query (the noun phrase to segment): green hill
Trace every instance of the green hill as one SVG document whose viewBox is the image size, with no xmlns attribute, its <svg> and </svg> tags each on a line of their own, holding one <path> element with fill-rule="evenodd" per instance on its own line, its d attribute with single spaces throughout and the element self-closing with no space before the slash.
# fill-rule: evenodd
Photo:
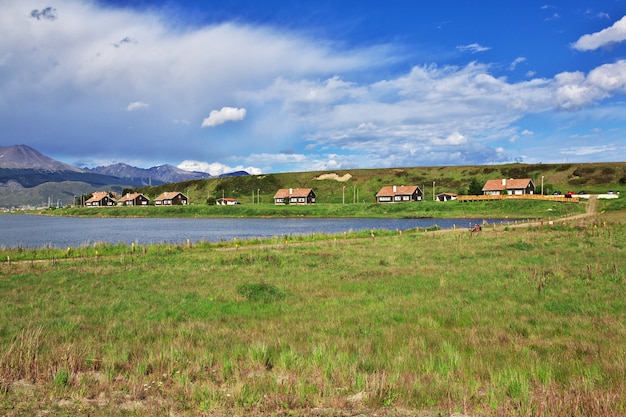
<svg viewBox="0 0 626 417">
<path fill-rule="evenodd" d="M 362 169 L 306 172 L 295 172 L 197 180 L 136 189 L 152 199 L 164 191 L 179 191 L 187 194 L 193 204 L 197 204 L 221 197 L 233 197 L 245 205 L 254 202 L 271 203 L 274 193 L 281 188 L 313 188 L 317 195 L 317 203 L 374 202 L 376 193 L 384 186 L 395 185 L 416 185 L 422 188 L 426 199 L 432 199 L 433 193 L 447 192 L 467 195 L 470 182 L 475 179 L 481 184 L 490 179 L 513 178 L 530 178 L 534 181 L 538 193 L 541 192 L 542 176 L 545 195 L 557 190 L 578 192 L 583 190 L 592 193 L 602 193 L 609 190 L 626 191 L 626 162 L 606 163 L 538 164 L 513 164 L 478 166 L 405 167 L 401 168 Z"/>
</svg>

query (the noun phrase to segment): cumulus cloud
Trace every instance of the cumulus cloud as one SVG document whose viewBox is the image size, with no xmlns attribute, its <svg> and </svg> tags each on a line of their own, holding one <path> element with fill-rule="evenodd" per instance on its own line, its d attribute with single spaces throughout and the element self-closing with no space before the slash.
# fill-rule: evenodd
<svg viewBox="0 0 626 417">
<path fill-rule="evenodd" d="M 215 110 L 211 111 L 208 117 L 203 120 L 201 127 L 214 127 L 222 124 L 227 122 L 231 122 L 240 121 L 244 119 L 246 115 L 246 108 L 223 107 L 219 110 Z"/>
<path fill-rule="evenodd" d="M 454 132 L 444 139 L 439 139 L 437 138 L 433 140 L 433 143 L 437 145 L 459 145 L 467 143 L 467 138 L 458 132 Z"/>
<path fill-rule="evenodd" d="M 462 52 L 469 52 L 473 53 L 484 52 L 489 50 L 492 48 L 483 46 L 477 43 L 472 43 L 472 44 L 457 46 L 457 49 L 461 51 Z"/>
<path fill-rule="evenodd" d="M 250 166 L 246 167 L 240 165 L 233 167 L 217 162 L 210 163 L 191 160 L 186 160 L 177 165 L 178 168 L 188 171 L 203 172 L 208 173 L 213 176 L 219 176 L 221 175 L 239 171 L 245 171 L 251 175 L 257 175 L 262 174 L 262 169 Z"/>
<path fill-rule="evenodd" d="M 580 51 L 589 51 L 608 46 L 612 44 L 623 42 L 626 38 L 626 15 L 610 27 L 594 33 L 584 35 L 571 45 L 573 48 Z"/>
<path fill-rule="evenodd" d="M 608 98 L 618 93 L 626 93 L 626 60 L 621 60 L 611 64 L 606 64 L 598 67 L 589 72 L 587 76 L 581 72 L 566 72 L 555 75 L 556 93 L 556 99 L 559 107 L 565 109 L 576 109 L 585 106 L 590 105 L 599 100 Z"/>
<path fill-rule="evenodd" d="M 55 4 L 63 21 L 63 31 L 58 24 L 38 24 L 37 20 L 57 18 L 56 9 L 32 10 L 21 2 L 7 2 L 0 17 L 1 28 L 0 125 L 16 137 L 46 137 L 37 131 L 38 126 L 64 126 L 53 147 L 84 154 L 107 155 L 116 160 L 139 159 L 185 161 L 182 165 L 217 175 L 232 169 L 270 171 L 426 164 L 456 164 L 507 161 L 507 150 L 499 147 L 513 138 L 532 139 L 519 129 L 520 120 L 536 114 L 551 114 L 554 109 L 578 110 L 624 92 L 626 68 L 622 60 L 587 72 L 565 72 L 552 77 L 538 78 L 530 71 L 521 83 L 499 75 L 515 69 L 526 60 L 521 56 L 505 67 L 478 62 L 458 66 L 424 63 L 405 70 L 405 58 L 386 45 L 359 49 L 282 29 L 234 22 L 181 28 L 175 18 L 155 8 L 139 12 L 132 8 L 101 7 L 97 1 L 59 0 Z M 203 129 L 241 120 L 236 137 L 227 129 L 212 129 L 209 147 Z M 147 110 L 142 123 L 134 123 L 132 134 L 127 134 L 128 112 Z M 458 46 L 459 52 L 476 53 L 491 49 L 476 43 Z M 111 121 L 104 126 L 92 123 L 105 117 Z M 127 104 L 119 98 L 142 98 Z M 83 141 L 87 135 L 103 140 Z M 200 160 L 233 162 L 208 164 Z M 238 107 L 221 107 L 225 103 L 236 103 Z M 78 124 L 76 114 L 83 116 Z"/>
<path fill-rule="evenodd" d="M 130 102 L 126 108 L 127 111 L 131 112 L 140 110 L 145 109 L 146 109 L 150 106 L 148 104 L 141 101 L 137 101 L 137 102 Z"/>
</svg>

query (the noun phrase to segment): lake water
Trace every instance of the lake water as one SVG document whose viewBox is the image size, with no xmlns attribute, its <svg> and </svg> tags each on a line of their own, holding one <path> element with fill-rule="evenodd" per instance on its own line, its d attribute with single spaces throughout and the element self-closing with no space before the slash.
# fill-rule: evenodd
<svg viewBox="0 0 626 417">
<path fill-rule="evenodd" d="M 99 242 L 114 244 L 119 243 L 144 245 L 164 243 L 172 244 L 185 243 L 188 239 L 193 243 L 204 241 L 215 242 L 226 240 L 266 237 L 313 234 L 317 233 L 336 234 L 352 231 L 385 229 L 390 230 L 405 230 L 418 228 L 427 228 L 437 224 L 440 228 L 469 228 L 471 223 L 479 223 L 485 220 L 490 223 L 500 223 L 500 220 L 486 219 L 330 219 L 304 218 L 257 219 L 245 218 L 202 218 L 198 219 L 178 218 L 85 218 L 40 216 L 21 214 L 0 215 L 0 247 L 11 248 L 17 247 L 34 248 L 47 246 L 60 248 L 84 246 Z"/>
</svg>

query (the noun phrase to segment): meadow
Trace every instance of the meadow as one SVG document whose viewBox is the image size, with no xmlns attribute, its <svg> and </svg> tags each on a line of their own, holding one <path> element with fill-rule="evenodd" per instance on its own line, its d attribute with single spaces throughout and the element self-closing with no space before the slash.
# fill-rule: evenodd
<svg viewBox="0 0 626 417">
<path fill-rule="evenodd" d="M 378 415 L 423 416 L 462 414 L 470 416 L 623 416 L 626 412 L 626 275 L 626 212 L 609 210 L 597 216 L 526 227 L 486 227 L 480 234 L 466 231 L 411 231 L 270 241 L 147 247 L 98 246 L 60 251 L 0 249 L 0 415 L 127 416 L 313 415 L 318 416 Z"/>
</svg>

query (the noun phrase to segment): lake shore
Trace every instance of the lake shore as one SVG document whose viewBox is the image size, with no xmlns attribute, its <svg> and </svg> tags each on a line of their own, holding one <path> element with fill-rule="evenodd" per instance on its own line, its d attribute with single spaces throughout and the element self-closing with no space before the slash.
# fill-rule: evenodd
<svg viewBox="0 0 626 417">
<path fill-rule="evenodd" d="M 505 219 L 550 219 L 583 213 L 586 209 L 587 202 L 568 203 L 545 201 L 521 200 L 499 200 L 461 203 L 457 201 L 441 202 L 425 201 L 413 203 L 377 204 L 317 204 L 297 206 L 285 206 L 269 204 L 257 204 L 229 206 L 199 205 L 157 207 L 153 206 L 137 207 L 71 207 L 33 211 L 34 214 L 59 216 L 88 217 L 184 217 L 196 218 L 200 217 L 235 218 L 239 217 L 262 218 L 285 218 L 296 217 L 329 218 L 463 218 L 471 219 L 485 217 Z"/>
</svg>

